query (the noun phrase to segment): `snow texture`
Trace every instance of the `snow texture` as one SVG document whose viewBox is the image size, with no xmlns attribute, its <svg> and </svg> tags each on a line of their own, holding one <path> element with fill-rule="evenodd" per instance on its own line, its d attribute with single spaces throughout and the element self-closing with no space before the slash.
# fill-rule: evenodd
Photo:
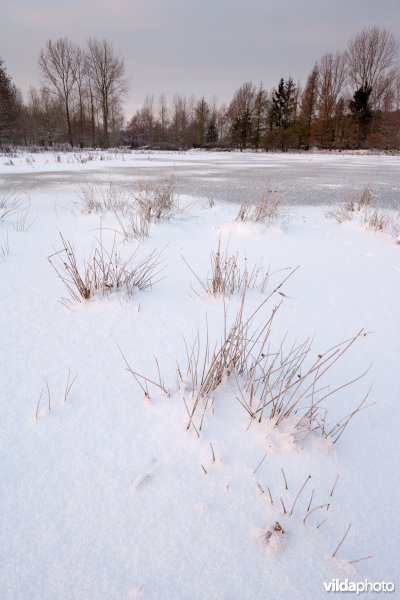
<svg viewBox="0 0 400 600">
<path fill-rule="evenodd" d="M 213 600 L 318 599 L 325 596 L 323 583 L 335 578 L 395 582 L 398 574 L 400 519 L 396 506 L 400 481 L 398 458 L 400 449 L 398 300 L 400 296 L 400 249 L 393 236 L 366 229 L 358 220 L 339 224 L 325 216 L 326 206 L 291 206 L 289 217 L 269 223 L 235 222 L 239 206 L 219 197 L 212 178 L 215 169 L 247 171 L 262 163 L 271 167 L 305 163 L 305 156 L 266 156 L 195 153 L 174 154 L 24 153 L 0 159 L 0 199 L 13 192 L 20 203 L 13 214 L 0 218 L 1 334 L 1 431 L 0 596 L 2 600 L 103 600 L 138 599 Z M 207 295 L 198 280 L 210 278 L 210 254 L 216 251 L 219 238 L 225 250 L 250 266 L 261 264 L 270 275 L 265 292 L 253 288 L 246 293 L 245 312 L 249 316 L 291 271 L 300 266 L 255 316 L 260 325 L 282 301 L 271 325 L 271 351 L 310 339 L 311 349 L 304 368 L 326 350 L 364 330 L 369 334 L 358 339 L 326 375 L 321 385 L 328 391 L 367 372 L 361 379 L 325 400 L 327 423 L 333 424 L 356 408 L 372 385 L 365 409 L 356 414 L 336 444 L 316 431 L 300 436 L 294 413 L 278 425 L 273 418 L 251 419 L 238 398 L 240 381 L 227 373 L 210 396 L 199 436 L 188 424 L 192 399 L 186 359 L 198 336 L 204 349 L 207 327 L 211 350 L 224 336 L 224 320 L 231 324 L 242 302 L 237 292 L 227 297 Z M 81 268 L 98 240 L 109 249 L 115 239 L 121 256 L 128 258 L 136 248 L 138 258 L 162 250 L 160 281 L 127 299 L 123 289 L 98 292 L 87 301 L 60 303 L 69 294 L 46 258 L 60 249 L 60 233 L 73 244 Z M 183 174 L 184 182 L 200 177 L 210 193 L 195 197 L 183 186 L 178 214 L 150 225 L 149 237 L 124 243 L 114 211 L 82 212 L 80 184 L 96 181 L 130 196 L 147 174 L 149 179 Z M 335 170 L 336 185 L 348 190 L 348 173 L 357 168 L 367 173 L 372 163 L 399 175 L 399 157 L 329 156 L 308 157 L 316 166 L 310 190 L 329 193 L 318 178 L 318 163 Z M 159 375 L 167 393 L 148 383 L 148 397 L 127 368 L 126 361 L 134 371 L 158 383 Z M 395 206 L 400 193 L 388 185 L 386 205 Z M 333 559 L 333 553 L 351 522 L 351 529 Z M 284 179 L 276 179 L 276 187 L 284 189 Z"/>
</svg>

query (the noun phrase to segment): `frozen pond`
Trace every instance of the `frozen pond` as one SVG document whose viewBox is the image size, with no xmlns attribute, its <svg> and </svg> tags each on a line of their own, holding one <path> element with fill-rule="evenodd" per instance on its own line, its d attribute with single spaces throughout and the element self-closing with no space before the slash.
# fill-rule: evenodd
<svg viewBox="0 0 400 600">
<path fill-rule="evenodd" d="M 266 186 L 282 195 L 286 203 L 294 205 L 331 205 L 344 198 L 348 193 L 360 191 L 367 184 L 372 188 L 381 205 L 395 207 L 400 204 L 400 156 L 333 154 L 240 153 L 226 152 L 197 152 L 149 153 L 129 152 L 124 154 L 96 154 L 104 158 L 81 163 L 79 157 L 86 155 L 69 153 L 61 154 L 58 160 L 56 153 L 33 155 L 34 161 L 30 166 L 27 160 L 14 159 L 12 167 L 1 165 L 0 187 L 26 192 L 60 186 L 78 186 L 88 180 L 111 179 L 127 187 L 136 187 L 139 181 L 148 178 L 166 177 L 174 172 L 179 180 L 180 193 L 235 202 L 257 198 L 261 190 Z"/>
</svg>

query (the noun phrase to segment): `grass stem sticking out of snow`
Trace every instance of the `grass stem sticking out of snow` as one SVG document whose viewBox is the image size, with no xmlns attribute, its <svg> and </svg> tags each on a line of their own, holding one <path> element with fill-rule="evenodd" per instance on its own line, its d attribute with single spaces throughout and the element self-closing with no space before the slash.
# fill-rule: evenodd
<svg viewBox="0 0 400 600">
<path fill-rule="evenodd" d="M 286 476 L 282 467 L 281 466 L 281 471 L 284 481 L 286 491 L 288 491 L 288 486 Z"/>
<path fill-rule="evenodd" d="M 70 392 L 73 385 L 77 378 L 77 374 L 70 382 L 70 365 L 68 368 L 68 376 L 66 386 L 64 392 L 63 402 L 66 403 L 69 397 Z"/>
<path fill-rule="evenodd" d="M 292 515 L 293 515 L 294 508 L 296 504 L 298 499 L 303 491 L 305 487 L 311 478 L 311 474 L 310 476 L 309 474 L 304 483 L 300 489 L 294 500 L 289 514 Z"/>
<path fill-rule="evenodd" d="M 303 522 L 304 524 L 309 517 L 309 516 L 318 510 L 321 510 L 325 508 L 329 511 L 330 503 L 324 503 L 308 511 L 303 519 Z"/>
<path fill-rule="evenodd" d="M 39 409 L 42 396 L 43 396 L 43 387 L 42 389 L 38 399 L 36 410 L 35 418 L 37 421 L 38 417 Z"/>
<path fill-rule="evenodd" d="M 332 497 L 337 484 L 339 477 L 339 473 L 336 477 L 333 485 L 329 495 L 331 496 L 329 497 Z"/>
<path fill-rule="evenodd" d="M 349 532 L 351 527 L 351 523 L 350 522 L 343 536 L 335 550 L 332 555 L 332 558 L 336 558 L 335 557 L 338 551 L 342 545 L 346 538 Z"/>
</svg>

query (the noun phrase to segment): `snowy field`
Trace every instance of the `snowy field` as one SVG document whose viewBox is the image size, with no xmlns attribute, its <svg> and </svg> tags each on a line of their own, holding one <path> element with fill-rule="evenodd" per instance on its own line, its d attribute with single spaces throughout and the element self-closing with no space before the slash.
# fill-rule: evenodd
<svg viewBox="0 0 400 600">
<path fill-rule="evenodd" d="M 82 153 L 25 154 L 0 157 L 1 393 L 1 446 L 0 599 L 5 600 L 315 600 L 326 597 L 325 585 L 341 582 L 389 582 L 398 587 L 400 518 L 397 506 L 400 486 L 399 337 L 400 257 L 399 234 L 400 157 L 346 155 L 243 155 L 227 153 L 146 154 Z M 240 201 L 257 202 L 263 189 L 268 189 L 268 201 L 283 200 L 263 221 L 237 220 Z M 356 205 L 365 184 L 371 185 L 373 206 L 380 202 L 385 218 L 385 232 L 365 221 L 369 207 Z M 356 202 L 341 224 L 325 215 L 352 192 Z M 72 283 L 72 295 L 61 278 L 69 279 L 75 258 L 86 300 Z M 217 276 L 212 282 L 212 265 L 219 257 L 227 280 L 225 292 L 217 290 Z M 172 191 L 172 204 L 157 216 L 153 202 L 158 193 Z M 140 204 L 154 208 L 146 227 L 138 219 Z"/>
</svg>

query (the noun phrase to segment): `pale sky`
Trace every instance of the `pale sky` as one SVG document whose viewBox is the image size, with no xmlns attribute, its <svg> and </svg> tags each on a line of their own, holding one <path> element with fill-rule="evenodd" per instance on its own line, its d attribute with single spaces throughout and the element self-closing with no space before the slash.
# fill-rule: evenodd
<svg viewBox="0 0 400 600">
<path fill-rule="evenodd" d="M 159 0 L 10 0 L 0 0 L 0 56 L 15 84 L 25 92 L 30 85 L 40 86 L 38 55 L 46 40 L 66 37 L 83 47 L 89 37 L 109 40 L 124 59 L 130 87 L 124 106 L 126 117 L 130 118 L 135 110 L 141 106 L 148 92 L 157 98 L 163 92 L 169 100 L 175 92 L 229 102 L 235 90 L 247 80 L 257 84 L 261 81 L 268 90 L 277 85 L 282 76 L 304 83 L 314 63 L 326 52 L 345 49 L 349 38 L 368 25 L 384 25 L 400 39 L 400 0 Z"/>
</svg>

